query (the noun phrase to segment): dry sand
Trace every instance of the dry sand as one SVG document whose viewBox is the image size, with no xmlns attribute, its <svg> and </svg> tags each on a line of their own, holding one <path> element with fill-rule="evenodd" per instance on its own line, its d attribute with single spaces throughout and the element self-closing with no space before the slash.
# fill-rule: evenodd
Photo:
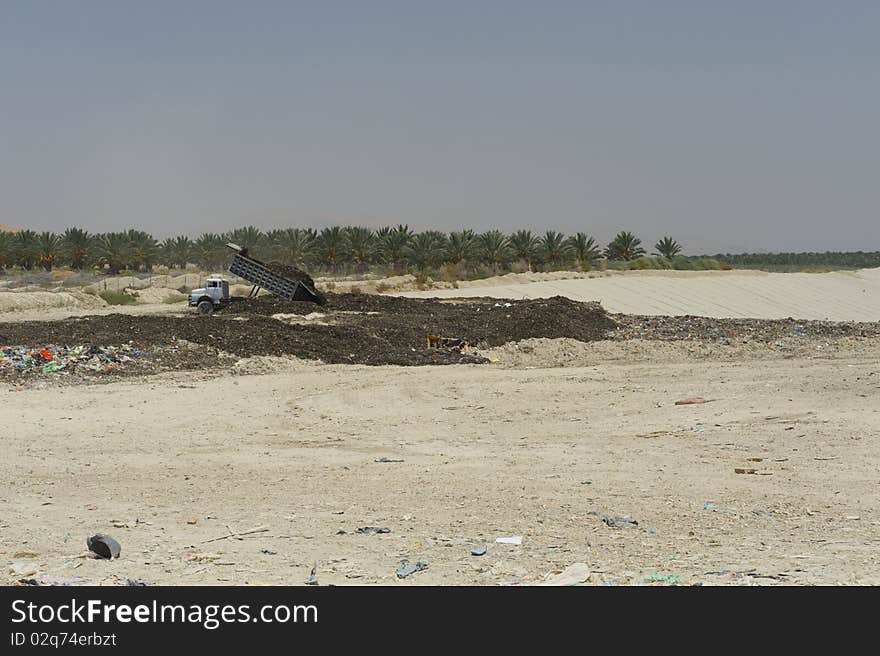
<svg viewBox="0 0 880 656">
<path fill-rule="evenodd" d="M 571 365 L 553 368 L 572 344 L 540 341 L 526 344 L 528 361 L 517 362 L 509 346 L 496 351 L 498 365 L 407 368 L 321 365 L 262 358 L 242 362 L 225 376 L 180 373 L 94 386 L 22 390 L 0 386 L 4 457 L 0 461 L 0 582 L 28 578 L 114 584 L 137 578 L 149 584 L 302 584 L 315 563 L 320 584 L 529 584 L 578 561 L 590 566 L 589 584 L 634 584 L 656 572 L 707 585 L 880 583 L 880 402 L 880 348 L 875 341 L 853 341 L 816 353 L 727 352 L 734 360 L 684 345 L 626 342 L 580 346 Z M 107 532 L 122 543 L 122 558 L 111 562 L 81 558 L 87 535 Z M 393 573 L 401 559 L 428 561 L 429 568 L 401 581 Z M 635 518 L 639 527 L 614 529 L 602 523 L 603 514 Z M 675 406 L 675 400 L 696 395 L 712 400 L 702 405 Z M 496 537 L 523 535 L 521 546 L 495 544 Z M 389 527 L 389 534 L 356 534 L 357 527 Z M 240 538 L 217 539 L 254 528 L 266 529 Z M 478 546 L 489 547 L 485 557 L 469 555 Z"/>
<path fill-rule="evenodd" d="M 668 271 L 620 272 L 608 275 L 529 282 L 531 274 L 513 274 L 484 281 L 474 281 L 468 285 L 462 283 L 458 289 L 400 292 L 401 296 L 446 298 L 479 296 L 519 299 L 544 298 L 558 295 L 581 301 L 600 301 L 609 312 L 648 315 L 692 315 L 725 318 L 756 318 L 769 319 L 788 318 L 845 321 L 880 321 L 880 268 L 848 272 L 812 273 L 769 273 L 757 271 L 712 271 L 702 272 Z"/>
<path fill-rule="evenodd" d="M 0 317 L 7 321 L 19 316 L 26 312 L 33 312 L 39 317 L 46 311 L 60 310 L 77 312 L 82 311 L 90 312 L 107 306 L 106 302 L 100 297 L 77 290 L 65 291 L 27 291 L 0 291 Z"/>
</svg>

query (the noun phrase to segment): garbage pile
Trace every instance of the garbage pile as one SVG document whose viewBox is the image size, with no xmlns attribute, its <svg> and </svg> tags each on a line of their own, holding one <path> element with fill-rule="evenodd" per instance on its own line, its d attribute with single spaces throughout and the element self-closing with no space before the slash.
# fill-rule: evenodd
<svg viewBox="0 0 880 656">
<path fill-rule="evenodd" d="M 734 342 L 759 341 L 781 346 L 781 340 L 797 340 L 839 338 L 843 337 L 870 338 L 880 337 L 880 322 L 839 322 L 786 319 L 721 319 L 697 316 L 653 316 L 616 314 L 611 316 L 617 326 L 608 335 L 613 339 L 619 340 L 636 339 L 672 341 L 692 341 L 705 340 L 713 342 Z"/>
<path fill-rule="evenodd" d="M 95 345 L 80 345 L 72 347 L 50 344 L 31 346 L 0 346 L 0 371 L 16 371 L 22 373 L 68 373 L 81 369 L 94 372 L 109 371 L 130 362 L 142 355 L 141 351 L 129 344 L 103 347 Z"/>
</svg>

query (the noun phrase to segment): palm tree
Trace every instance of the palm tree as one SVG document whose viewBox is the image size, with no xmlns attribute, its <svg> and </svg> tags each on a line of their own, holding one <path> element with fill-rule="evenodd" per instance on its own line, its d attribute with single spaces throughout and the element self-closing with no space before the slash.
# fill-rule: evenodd
<svg viewBox="0 0 880 656">
<path fill-rule="evenodd" d="M 654 247 L 657 254 L 670 260 L 672 259 L 682 251 L 680 244 L 669 236 L 665 236 L 656 243 Z"/>
<path fill-rule="evenodd" d="M 95 247 L 99 265 L 108 269 L 111 275 L 117 274 L 130 263 L 132 251 L 130 239 L 126 233 L 118 232 L 105 233 L 98 236 Z"/>
<path fill-rule="evenodd" d="M 641 246 L 641 240 L 635 237 L 632 232 L 620 231 L 608 245 L 605 252 L 609 260 L 633 260 L 645 255 L 645 250 Z"/>
<path fill-rule="evenodd" d="M 540 244 L 543 257 L 547 262 L 553 266 L 561 266 L 571 257 L 571 248 L 563 233 L 552 230 L 548 230 L 541 239 Z"/>
<path fill-rule="evenodd" d="M 405 255 L 409 264 L 414 267 L 417 271 L 422 272 L 439 265 L 445 257 L 445 235 L 434 231 L 427 231 L 415 235 L 409 242 L 405 250 Z"/>
<path fill-rule="evenodd" d="M 131 253 L 131 265 L 138 270 L 152 271 L 153 265 L 159 258 L 160 254 L 160 250 L 158 242 L 152 235 L 140 230 L 130 229 L 125 233 L 130 243 Z"/>
<path fill-rule="evenodd" d="M 531 273 L 533 262 L 538 259 L 540 250 L 540 239 L 529 230 L 520 230 L 513 233 L 509 239 L 512 253 L 514 258 L 525 262 Z"/>
<path fill-rule="evenodd" d="M 349 251 L 348 255 L 351 261 L 355 266 L 356 271 L 361 272 L 365 271 L 367 267 L 373 259 L 375 254 L 375 238 L 372 230 L 368 228 L 354 226 L 345 229 Z"/>
<path fill-rule="evenodd" d="M 449 234 L 446 245 L 446 256 L 448 261 L 454 264 L 464 264 L 473 259 L 476 242 L 475 232 L 469 229 L 459 231 L 454 231 Z"/>
<path fill-rule="evenodd" d="M 313 254 L 316 246 L 316 235 L 313 229 L 295 228 L 288 228 L 277 232 L 281 233 L 271 239 L 278 241 L 273 242 L 273 257 L 287 264 L 302 267 Z"/>
<path fill-rule="evenodd" d="M 265 232 L 265 246 L 268 252 L 268 257 L 274 261 L 280 261 L 287 263 L 284 251 L 285 229 L 272 229 Z"/>
<path fill-rule="evenodd" d="M 379 232 L 379 240 L 380 238 L 379 250 L 384 260 L 390 264 L 395 271 L 401 270 L 405 255 L 405 250 L 412 238 L 413 234 L 408 225 L 400 224 L 396 227 Z"/>
<path fill-rule="evenodd" d="M 0 272 L 13 265 L 15 261 L 14 252 L 14 243 L 13 234 L 11 233 L 0 230 Z"/>
<path fill-rule="evenodd" d="M 215 269 L 222 266 L 227 256 L 227 250 L 225 246 L 225 241 L 222 236 L 214 233 L 204 233 L 197 238 L 193 246 L 193 256 L 199 266 L 204 269 Z"/>
<path fill-rule="evenodd" d="M 169 268 L 174 267 L 181 269 L 186 269 L 187 264 L 192 260 L 194 253 L 194 244 L 188 236 L 183 235 L 172 238 L 168 238 L 162 242 L 161 249 L 163 261 Z"/>
<path fill-rule="evenodd" d="M 479 256 L 482 262 L 492 267 L 493 273 L 497 273 L 500 267 L 510 259 L 510 246 L 508 238 L 499 230 L 490 230 L 478 236 L 477 240 Z"/>
<path fill-rule="evenodd" d="M 29 271 L 39 262 L 40 256 L 40 243 L 37 233 L 31 230 L 22 230 L 14 235 L 13 242 L 14 253 L 18 264 L 23 269 Z"/>
<path fill-rule="evenodd" d="M 224 235 L 225 241 L 234 243 L 241 247 L 248 249 L 253 255 L 255 250 L 265 246 L 265 236 L 262 231 L 253 226 L 247 226 L 242 228 L 238 228 Z"/>
<path fill-rule="evenodd" d="M 331 226 L 323 229 L 318 236 L 318 250 L 322 262 L 328 266 L 334 272 L 338 271 L 339 265 L 345 262 L 347 254 L 348 246 L 347 234 L 343 228 L 339 226 Z"/>
<path fill-rule="evenodd" d="M 569 243 L 572 250 L 582 269 L 586 267 L 590 269 L 597 258 L 601 257 L 601 252 L 594 238 L 582 232 L 578 232 L 575 236 L 569 239 Z"/>
<path fill-rule="evenodd" d="M 79 228 L 74 227 L 72 228 L 67 228 L 61 236 L 61 248 L 64 259 L 69 266 L 75 270 L 82 270 L 90 260 L 93 254 L 94 238 L 89 232 Z"/>
<path fill-rule="evenodd" d="M 60 252 L 60 238 L 54 233 L 46 231 L 39 234 L 38 238 L 39 244 L 39 264 L 46 272 L 51 272 L 59 258 Z"/>
</svg>

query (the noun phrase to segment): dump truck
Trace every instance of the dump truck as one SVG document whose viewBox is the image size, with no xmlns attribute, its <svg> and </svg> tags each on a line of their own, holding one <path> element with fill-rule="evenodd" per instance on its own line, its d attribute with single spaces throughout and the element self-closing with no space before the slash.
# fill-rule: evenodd
<svg viewBox="0 0 880 656">
<path fill-rule="evenodd" d="M 229 242 L 225 245 L 236 252 L 228 269 L 231 273 L 253 284 L 249 297 L 254 299 L 262 288 L 284 300 L 312 302 L 321 305 L 325 304 L 326 299 L 314 286 L 310 278 L 302 272 L 303 280 L 295 280 L 281 275 L 265 264 L 249 255 L 248 249 Z M 189 295 L 189 306 L 197 308 L 200 313 L 206 315 L 235 301 L 244 299 L 229 296 L 229 282 L 219 276 L 211 276 L 207 279 L 205 288 L 194 289 Z"/>
</svg>

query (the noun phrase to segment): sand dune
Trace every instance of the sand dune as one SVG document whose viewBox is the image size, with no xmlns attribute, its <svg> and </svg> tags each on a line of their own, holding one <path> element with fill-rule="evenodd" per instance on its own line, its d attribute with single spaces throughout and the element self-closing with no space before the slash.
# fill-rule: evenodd
<svg viewBox="0 0 880 656">
<path fill-rule="evenodd" d="M 880 321 L 880 268 L 848 272 L 812 273 L 770 273 L 755 271 L 723 271 L 701 272 L 669 271 L 623 272 L 603 277 L 560 280 L 399 293 L 403 296 L 447 298 L 485 296 L 499 298 L 539 298 L 559 295 L 582 301 L 599 301 L 611 312 L 653 315 L 693 315 L 726 318 L 788 318 L 845 321 Z"/>
</svg>

